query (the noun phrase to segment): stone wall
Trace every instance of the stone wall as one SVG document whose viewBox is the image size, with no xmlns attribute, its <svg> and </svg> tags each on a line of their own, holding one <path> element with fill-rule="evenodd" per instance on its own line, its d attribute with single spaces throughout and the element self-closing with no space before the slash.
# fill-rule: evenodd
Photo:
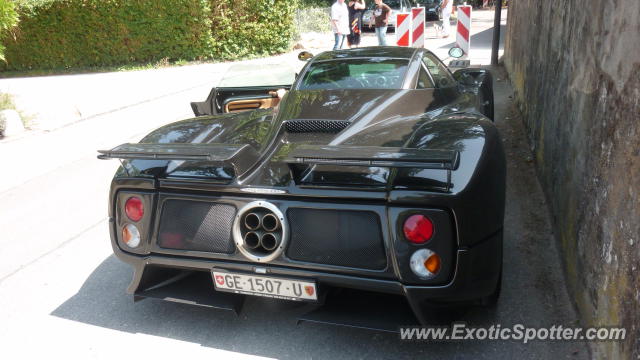
<svg viewBox="0 0 640 360">
<path fill-rule="evenodd" d="M 595 358 L 640 358 L 640 186 L 640 0 L 564 0 L 560 1 L 510 0 L 504 59 L 524 118 L 541 182 L 550 203 L 556 235 L 563 253 L 569 291 L 573 296 L 585 326 L 623 326 L 627 328 L 627 339 L 623 342 L 598 342 L 592 346 Z"/>
</svg>

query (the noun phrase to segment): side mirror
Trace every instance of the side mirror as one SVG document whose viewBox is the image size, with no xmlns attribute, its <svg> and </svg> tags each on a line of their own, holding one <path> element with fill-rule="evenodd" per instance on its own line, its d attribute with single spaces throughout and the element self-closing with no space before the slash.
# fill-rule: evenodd
<svg viewBox="0 0 640 360">
<path fill-rule="evenodd" d="M 298 59 L 301 61 L 306 61 L 310 59 L 314 56 L 313 54 L 307 51 L 303 51 L 298 54 Z"/>
<path fill-rule="evenodd" d="M 448 52 L 449 56 L 453 57 L 454 58 L 460 58 L 464 55 L 464 51 L 459 47 L 452 47 Z"/>
</svg>

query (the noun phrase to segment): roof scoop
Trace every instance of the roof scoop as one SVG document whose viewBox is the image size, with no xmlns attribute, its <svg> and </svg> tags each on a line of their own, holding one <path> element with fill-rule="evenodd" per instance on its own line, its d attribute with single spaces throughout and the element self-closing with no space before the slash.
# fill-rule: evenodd
<svg viewBox="0 0 640 360">
<path fill-rule="evenodd" d="M 350 125 L 351 121 L 341 120 L 329 120 L 307 119 L 297 119 L 293 120 L 289 120 L 284 123 L 286 131 L 290 133 L 337 133 L 343 130 Z"/>
</svg>

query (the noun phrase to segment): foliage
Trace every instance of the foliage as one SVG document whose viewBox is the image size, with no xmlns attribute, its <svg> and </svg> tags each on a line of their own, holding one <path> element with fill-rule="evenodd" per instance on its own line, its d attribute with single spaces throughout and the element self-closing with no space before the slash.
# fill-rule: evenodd
<svg viewBox="0 0 640 360">
<path fill-rule="evenodd" d="M 0 36 L 8 36 L 8 31 L 14 27 L 18 21 L 18 16 L 15 10 L 15 3 L 11 0 L 0 0 Z M 0 43 L 0 60 L 5 60 L 4 53 L 5 47 Z"/>
<path fill-rule="evenodd" d="M 305 8 L 297 10 L 295 18 L 296 29 L 298 34 L 309 32 L 331 32 L 330 19 L 330 7 L 325 7 L 323 8 Z"/>
<path fill-rule="evenodd" d="M 301 4 L 324 3 L 322 0 L 84 0 L 17 0 L 18 12 L 21 20 L 19 28 L 10 35 L 2 34 L 0 42 L 6 46 L 7 61 L 2 70 L 55 70 L 111 67 L 126 64 L 154 63 L 160 60 L 168 62 L 208 59 L 233 59 L 254 56 L 264 56 L 288 50 L 296 32 L 294 20 L 296 8 Z M 0 4 L 7 2 L 13 4 L 10 0 L 0 0 Z"/>
<path fill-rule="evenodd" d="M 316 8 L 323 8 L 330 7 L 335 0 L 299 0 L 299 9 Z"/>
<path fill-rule="evenodd" d="M 15 103 L 14 105 L 13 97 L 9 94 L 0 92 L 0 110 L 13 109 L 15 109 Z"/>
<path fill-rule="evenodd" d="M 98 66 L 111 66 L 120 64 L 156 61 L 160 59 L 197 59 L 210 56 L 213 43 L 210 33 L 211 20 L 208 0 L 156 0 L 152 1 L 134 0 L 23 0 L 19 2 L 20 25 L 14 36 L 5 36 L 3 41 L 6 48 L 6 69 L 23 70 L 38 68 L 64 68 Z"/>
<path fill-rule="evenodd" d="M 14 110 L 18 112 L 25 128 L 29 128 L 33 119 L 33 115 L 29 115 L 17 108 L 14 99 L 12 95 L 8 93 L 0 92 L 0 110 Z M 0 119 L 0 133 L 4 132 L 6 125 L 2 119 Z"/>
<path fill-rule="evenodd" d="M 211 7 L 212 34 L 214 39 L 214 49 L 213 53 L 216 57 L 224 59 L 232 59 L 250 56 L 262 56 L 282 52 L 288 50 L 295 34 L 294 18 L 295 10 L 298 4 L 298 0 L 209 0 Z"/>
</svg>

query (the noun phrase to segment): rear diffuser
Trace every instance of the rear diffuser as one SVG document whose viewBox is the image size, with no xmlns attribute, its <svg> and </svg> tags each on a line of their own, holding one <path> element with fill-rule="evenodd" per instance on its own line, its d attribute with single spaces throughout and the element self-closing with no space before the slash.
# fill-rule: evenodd
<svg viewBox="0 0 640 360">
<path fill-rule="evenodd" d="M 307 322 L 344 326 L 384 332 L 399 332 L 400 326 L 411 326 L 419 323 L 405 298 L 401 296 L 369 292 L 344 289 L 338 292 L 328 294 L 324 305 L 299 317 L 298 323 Z"/>
<path fill-rule="evenodd" d="M 154 298 L 174 302 L 232 311 L 237 315 L 240 311 L 244 300 L 243 296 L 215 291 L 212 279 L 210 274 L 205 272 L 195 272 L 183 271 L 165 280 L 143 290 L 139 290 L 134 293 L 134 300 L 138 301 L 145 298 Z"/>
</svg>

